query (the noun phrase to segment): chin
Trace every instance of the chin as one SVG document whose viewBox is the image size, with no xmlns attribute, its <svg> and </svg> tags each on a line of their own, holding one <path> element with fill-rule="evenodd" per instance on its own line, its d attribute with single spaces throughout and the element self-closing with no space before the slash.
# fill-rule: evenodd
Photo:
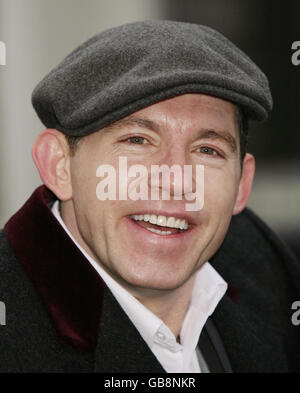
<svg viewBox="0 0 300 393">
<path fill-rule="evenodd" d="M 194 273 L 196 269 L 191 270 L 183 269 L 181 271 L 173 265 L 167 269 L 166 263 L 163 267 L 155 266 L 151 269 L 143 269 L 139 266 L 138 268 L 127 271 L 119 271 L 118 274 L 123 283 L 127 286 L 128 285 L 133 289 L 164 290 L 173 290 L 178 288 L 182 286 Z"/>
<path fill-rule="evenodd" d="M 186 280 L 170 280 L 166 281 L 160 280 L 161 281 L 154 280 L 156 281 L 152 280 L 148 279 L 150 280 L 132 280 L 131 282 L 127 282 L 133 290 L 134 293 L 134 290 L 140 291 L 143 290 L 148 291 L 146 290 L 153 291 L 170 291 L 175 290 L 183 285 Z"/>
</svg>

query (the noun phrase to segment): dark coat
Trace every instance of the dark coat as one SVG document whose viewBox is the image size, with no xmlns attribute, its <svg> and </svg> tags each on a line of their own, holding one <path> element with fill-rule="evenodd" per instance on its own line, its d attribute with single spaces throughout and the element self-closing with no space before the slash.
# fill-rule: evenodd
<svg viewBox="0 0 300 393">
<path fill-rule="evenodd" d="M 0 233 L 0 300 L 6 304 L 6 326 L 0 326 L 0 372 L 165 372 L 162 368 L 137 331 L 94 269 L 81 253 L 56 220 L 50 210 L 54 196 L 46 187 L 40 186 L 26 203 L 8 222 Z M 229 284 L 229 288 L 206 325 L 204 332 L 215 346 L 223 371 L 244 372 L 300 372 L 300 328 L 291 324 L 291 304 L 300 298 L 300 265 L 287 248 L 264 223 L 246 208 L 242 213 L 234 217 L 223 245 L 210 262 Z M 217 365 L 211 371 L 218 371 Z"/>
</svg>

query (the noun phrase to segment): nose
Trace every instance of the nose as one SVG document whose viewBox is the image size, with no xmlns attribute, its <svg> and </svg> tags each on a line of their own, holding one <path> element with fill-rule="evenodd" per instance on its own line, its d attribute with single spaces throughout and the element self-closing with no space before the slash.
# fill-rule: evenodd
<svg viewBox="0 0 300 393">
<path fill-rule="evenodd" d="M 161 196 L 163 200 L 168 200 L 173 197 L 175 201 L 184 199 L 185 192 L 191 192 L 194 190 L 195 186 L 194 178 L 192 168 L 192 163 L 188 153 L 182 146 L 172 146 L 170 145 L 165 152 L 161 154 L 159 158 L 155 163 L 151 165 L 151 169 L 149 179 L 149 186 L 152 195 L 156 195 L 157 200 L 157 194 L 161 192 Z"/>
</svg>

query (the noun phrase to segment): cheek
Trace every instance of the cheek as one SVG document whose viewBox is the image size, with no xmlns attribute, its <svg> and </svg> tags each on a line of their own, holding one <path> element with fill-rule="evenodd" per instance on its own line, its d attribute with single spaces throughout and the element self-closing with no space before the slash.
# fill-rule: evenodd
<svg viewBox="0 0 300 393">
<path fill-rule="evenodd" d="M 78 227 L 82 236 L 85 238 L 91 238 L 93 234 L 99 232 L 103 221 L 103 213 L 105 210 L 105 205 L 106 201 L 99 201 L 96 194 L 96 189 L 100 179 L 96 177 L 96 172 L 98 164 L 93 158 L 89 160 L 85 157 L 80 157 L 80 160 L 74 162 L 71 168 L 72 184 L 73 200 L 75 213 Z"/>
<path fill-rule="evenodd" d="M 90 211 L 97 210 L 98 204 L 97 196 L 96 195 L 97 179 L 94 172 L 91 170 L 84 171 L 82 169 L 76 173 L 72 177 L 72 182 L 73 200 L 76 211 Z"/>
<path fill-rule="evenodd" d="M 205 189 L 204 196 L 204 205 L 207 210 L 213 213 L 217 213 L 225 215 L 229 215 L 231 217 L 238 190 L 239 183 L 237 175 L 232 170 L 228 169 L 216 169 L 208 168 L 205 172 L 205 181 L 204 185 Z"/>
<path fill-rule="evenodd" d="M 109 177 L 109 173 L 103 169 L 104 173 L 99 172 L 99 168 L 102 166 L 106 166 L 116 168 L 117 166 L 110 154 L 106 151 L 102 149 L 88 146 L 89 147 L 78 151 L 73 159 L 71 163 L 71 172 L 72 180 L 73 198 L 78 204 L 86 206 L 87 210 L 95 209 L 96 211 L 107 201 L 100 200 L 97 196 L 97 187 L 101 181 L 104 185 L 104 180 L 108 179 L 113 180 L 113 178 Z"/>
</svg>

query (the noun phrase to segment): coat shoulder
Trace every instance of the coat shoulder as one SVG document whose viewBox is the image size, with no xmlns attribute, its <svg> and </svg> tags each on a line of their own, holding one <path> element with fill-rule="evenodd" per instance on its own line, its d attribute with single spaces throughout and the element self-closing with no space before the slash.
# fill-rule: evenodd
<svg viewBox="0 0 300 393">
<path fill-rule="evenodd" d="M 270 295 L 282 295 L 284 292 L 282 285 L 286 285 L 289 293 L 295 296 L 300 295 L 299 289 L 300 271 L 300 264 L 294 254 L 280 237 L 261 219 L 250 209 L 245 209 L 243 212 L 233 217 L 226 236 L 222 245 L 213 258 L 214 266 L 234 281 L 240 280 L 252 282 L 253 285 L 257 287 L 261 286 L 266 293 L 271 290 Z"/>
<path fill-rule="evenodd" d="M 241 371 L 276 371 L 299 370 L 299 330 L 291 323 L 293 301 L 299 300 L 300 264 L 288 247 L 258 216 L 249 209 L 245 209 L 242 213 L 233 217 L 223 244 L 211 260 L 212 264 L 215 268 L 229 284 L 229 294 L 219 304 L 213 316 L 218 329 L 222 332 L 224 341 L 231 352 L 231 359 L 234 369 Z"/>
<path fill-rule="evenodd" d="M 26 273 L 22 264 L 17 258 L 6 237 L 5 232 L 1 229 L 0 234 L 0 300 L 5 306 L 5 325 L 0 325 L 0 372 L 87 372 L 92 370 L 92 358 L 90 353 L 84 353 L 61 341 L 42 301 L 33 284 Z"/>
</svg>

